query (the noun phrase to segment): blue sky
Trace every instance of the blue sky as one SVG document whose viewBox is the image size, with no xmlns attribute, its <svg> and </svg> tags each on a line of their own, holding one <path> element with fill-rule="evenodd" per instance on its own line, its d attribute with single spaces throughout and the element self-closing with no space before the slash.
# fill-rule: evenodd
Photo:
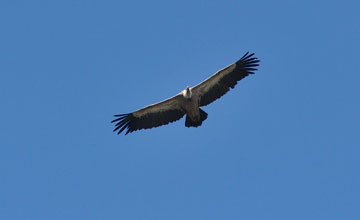
<svg viewBox="0 0 360 220">
<path fill-rule="evenodd" d="M 74 0 L 70 1 L 1 1 L 0 6 L 0 113 L 0 219 L 135 219 L 359 219 L 360 190 L 359 159 L 360 151 L 359 52 L 360 26 L 359 3 L 355 1 L 94 1 Z M 184 119 L 166 126 L 119 136 L 112 132 L 113 126 L 110 122 L 114 114 L 127 113 L 174 95 L 186 87 L 195 85 L 221 68 L 237 60 L 247 51 L 254 52 L 261 61 L 259 71 L 243 80 L 224 97 L 204 108 L 209 117 L 200 128 L 186 128 Z"/>
</svg>

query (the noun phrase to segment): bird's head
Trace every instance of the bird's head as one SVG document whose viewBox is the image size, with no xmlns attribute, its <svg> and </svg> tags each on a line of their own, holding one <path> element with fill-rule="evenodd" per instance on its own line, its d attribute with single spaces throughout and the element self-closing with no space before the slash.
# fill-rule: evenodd
<svg viewBox="0 0 360 220">
<path fill-rule="evenodd" d="M 192 96 L 192 94 L 191 89 L 187 86 L 183 92 L 183 96 L 187 99 L 190 100 Z"/>
</svg>

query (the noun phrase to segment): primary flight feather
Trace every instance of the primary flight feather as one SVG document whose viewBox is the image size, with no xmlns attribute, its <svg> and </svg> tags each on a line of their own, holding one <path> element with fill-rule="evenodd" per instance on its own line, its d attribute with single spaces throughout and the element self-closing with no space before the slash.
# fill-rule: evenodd
<svg viewBox="0 0 360 220">
<path fill-rule="evenodd" d="M 200 107 L 208 105 L 228 92 L 230 88 L 234 88 L 238 81 L 251 74 L 253 74 L 259 64 L 259 60 L 251 54 L 246 53 L 240 60 L 220 70 L 210 77 L 199 84 L 191 88 L 188 87 L 184 90 L 175 96 L 155 104 L 150 105 L 131 113 L 115 115 L 116 119 L 112 120 L 112 124 L 116 122 L 114 132 L 120 133 L 126 129 L 126 134 L 142 129 L 146 129 L 161 126 L 178 120 L 186 114 L 185 127 L 199 127 L 207 117 L 207 113 L 203 111 Z"/>
</svg>

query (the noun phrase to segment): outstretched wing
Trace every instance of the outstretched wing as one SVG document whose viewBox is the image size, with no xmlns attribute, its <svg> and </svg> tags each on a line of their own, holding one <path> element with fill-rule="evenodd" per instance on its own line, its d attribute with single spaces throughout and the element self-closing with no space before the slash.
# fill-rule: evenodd
<svg viewBox="0 0 360 220">
<path fill-rule="evenodd" d="M 167 124 L 174 121 L 178 120 L 183 117 L 185 113 L 181 105 L 183 97 L 180 94 L 161 102 L 147 106 L 141 109 L 131 113 L 115 115 L 117 118 L 112 121 L 112 123 L 116 122 L 114 132 L 118 131 L 119 135 L 123 130 L 127 129 L 126 134 L 138 130 L 143 129 L 147 129 Z"/>
<path fill-rule="evenodd" d="M 253 74 L 259 64 L 259 60 L 255 57 L 253 57 L 254 53 L 250 54 L 246 53 L 241 59 L 234 63 L 220 70 L 212 76 L 199 84 L 192 88 L 192 92 L 199 95 L 199 105 L 204 106 L 209 104 L 222 96 L 229 91 L 230 88 L 234 88 L 238 81 L 239 81 L 250 74 Z"/>
</svg>

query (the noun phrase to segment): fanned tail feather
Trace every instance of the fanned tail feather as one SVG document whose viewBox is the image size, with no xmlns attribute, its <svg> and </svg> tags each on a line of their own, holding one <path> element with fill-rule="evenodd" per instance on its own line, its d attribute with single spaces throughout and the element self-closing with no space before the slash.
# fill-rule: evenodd
<svg viewBox="0 0 360 220">
<path fill-rule="evenodd" d="M 200 119 L 197 121 L 193 121 L 187 114 L 185 124 L 186 127 L 197 127 L 203 124 L 202 123 L 202 122 L 207 119 L 207 115 L 208 115 L 206 112 L 201 109 L 199 109 L 200 113 Z"/>
</svg>

